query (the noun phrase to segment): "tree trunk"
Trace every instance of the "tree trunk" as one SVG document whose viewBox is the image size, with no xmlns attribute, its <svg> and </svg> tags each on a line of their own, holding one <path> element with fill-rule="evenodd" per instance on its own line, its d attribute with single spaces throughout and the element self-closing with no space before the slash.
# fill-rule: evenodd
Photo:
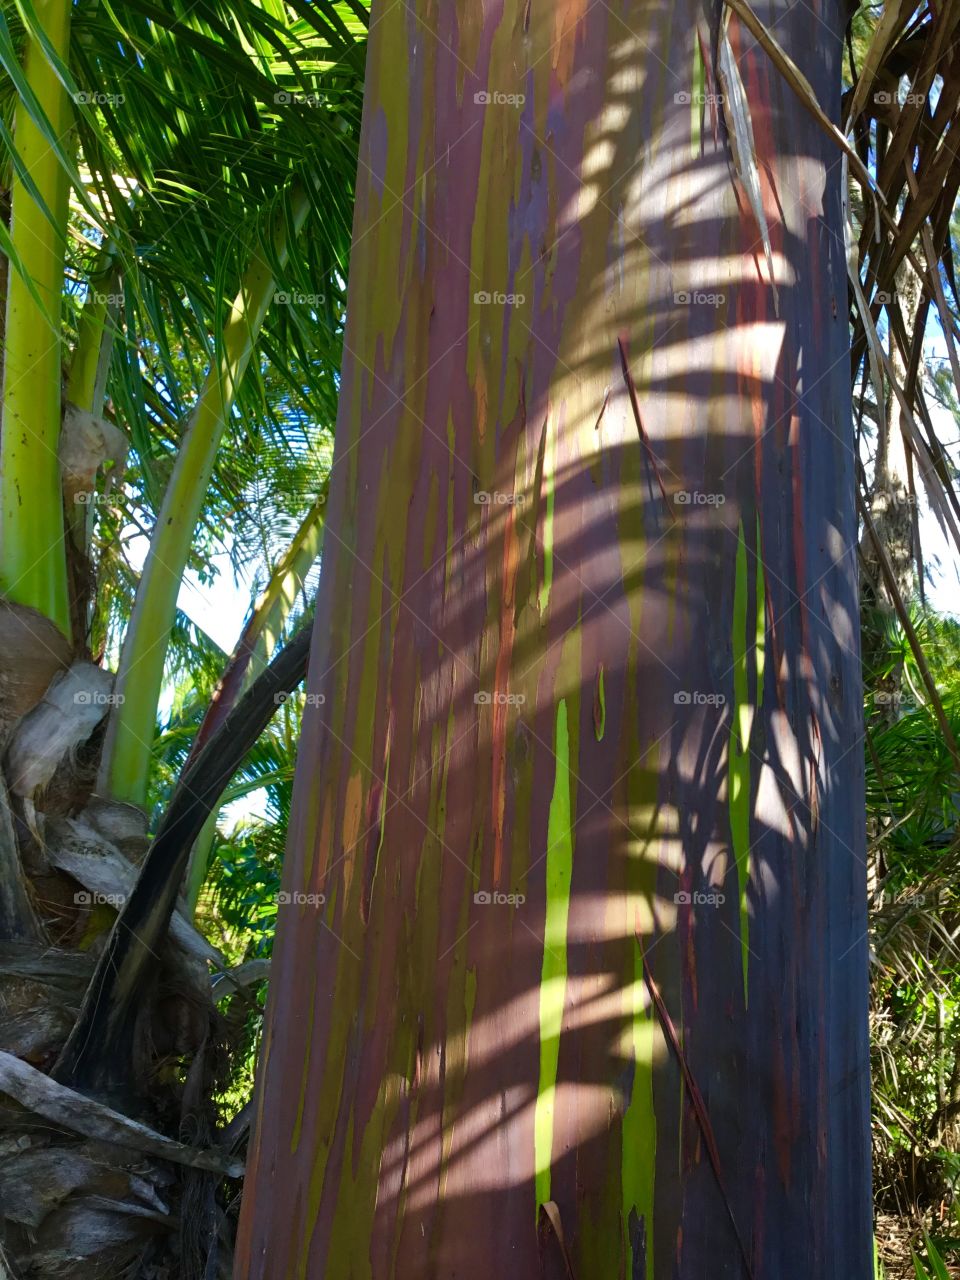
<svg viewBox="0 0 960 1280">
<path fill-rule="evenodd" d="M 56 148 L 70 152 L 73 108 L 48 56 L 47 48 L 63 59 L 69 46 L 72 5 L 69 0 L 40 0 L 33 15 L 36 30 L 44 35 L 47 49 L 34 34 L 26 34 L 17 103 L 13 114 L 15 146 L 29 183 L 15 167 L 11 177 L 9 253 L 5 298 L 3 380 L 0 389 L 0 589 L 6 599 L 40 612 L 69 637 L 70 621 L 66 571 L 62 488 L 58 451 L 61 421 L 61 296 L 69 211 L 68 180 Z M 34 98 L 34 110 L 27 110 L 22 100 L 24 90 Z M 45 130 L 36 122 L 45 118 Z"/>
<path fill-rule="evenodd" d="M 238 1241 L 237 1277 L 746 1277 L 867 1279 L 872 1273 L 868 1122 L 867 971 L 856 533 L 839 156 L 735 18 L 728 33 L 753 122 L 736 113 L 738 74 L 716 75 L 719 32 L 696 3 L 429 5 L 374 5 L 351 270 L 345 363 L 319 603 L 259 1089 L 259 1111 Z M 838 118 L 841 42 L 840 6 L 763 3 L 756 10 Z"/>
</svg>

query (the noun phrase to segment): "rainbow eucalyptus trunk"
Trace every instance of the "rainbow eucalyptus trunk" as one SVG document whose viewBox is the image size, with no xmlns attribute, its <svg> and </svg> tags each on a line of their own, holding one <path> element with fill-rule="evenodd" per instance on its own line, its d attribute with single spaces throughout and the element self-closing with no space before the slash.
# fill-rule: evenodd
<svg viewBox="0 0 960 1280">
<path fill-rule="evenodd" d="M 837 154 L 734 18 L 724 81 L 717 77 L 719 30 L 695 3 L 428 5 L 374 7 L 336 454 L 306 712 L 236 1273 L 237 1277 L 515 1277 L 865 1279 L 871 1275 L 863 786 L 846 286 Z M 759 11 L 836 119 L 840 88 L 840 6 L 765 4 Z M 753 125 L 732 102 L 742 83 Z"/>
</svg>

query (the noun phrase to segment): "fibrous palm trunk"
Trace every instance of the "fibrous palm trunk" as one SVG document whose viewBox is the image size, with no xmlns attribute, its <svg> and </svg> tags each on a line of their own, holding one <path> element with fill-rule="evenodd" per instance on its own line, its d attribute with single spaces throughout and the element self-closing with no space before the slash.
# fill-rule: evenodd
<svg viewBox="0 0 960 1280">
<path fill-rule="evenodd" d="M 226 960 L 175 911 L 188 851 L 240 762 L 283 698 L 304 679 L 307 632 L 291 640 L 235 703 L 180 781 L 148 850 L 141 811 L 90 795 L 95 772 L 96 719 L 102 718 L 112 676 L 89 662 L 70 662 L 70 649 L 51 622 L 30 610 L 0 602 L 0 758 L 0 1221 L 0 1273 L 32 1280 L 151 1280 L 164 1273 L 182 1280 L 208 1280 L 228 1272 L 232 1230 L 220 1202 L 224 1179 L 239 1177 L 243 1164 L 232 1151 L 245 1132 L 242 1123 L 219 1130 L 211 1093 L 223 1079 L 229 1024 L 216 1007 L 226 992 L 243 989 L 257 974 L 226 971 L 213 985 L 209 968 L 222 969 Z"/>
</svg>

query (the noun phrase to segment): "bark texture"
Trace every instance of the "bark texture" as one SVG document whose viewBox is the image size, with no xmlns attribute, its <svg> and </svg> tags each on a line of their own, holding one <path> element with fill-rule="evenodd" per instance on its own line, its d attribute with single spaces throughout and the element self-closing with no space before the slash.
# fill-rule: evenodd
<svg viewBox="0 0 960 1280">
<path fill-rule="evenodd" d="M 236 1277 L 590 1277 L 868 1280 L 872 1273 L 868 1131 L 867 964 L 856 534 L 839 157 L 734 18 L 723 86 L 717 76 L 718 13 L 690 2 L 374 3 L 339 419 L 306 710 Z M 836 119 L 840 89 L 841 7 L 821 2 L 756 6 Z M 729 101 L 742 80 L 756 160 Z"/>
</svg>

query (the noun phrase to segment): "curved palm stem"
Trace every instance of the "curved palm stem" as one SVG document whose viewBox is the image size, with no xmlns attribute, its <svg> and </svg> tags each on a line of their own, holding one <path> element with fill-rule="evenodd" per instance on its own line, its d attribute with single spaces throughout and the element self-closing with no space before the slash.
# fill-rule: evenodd
<svg viewBox="0 0 960 1280">
<path fill-rule="evenodd" d="M 116 684 L 117 706 L 110 723 L 101 766 L 100 790 L 120 801 L 142 805 L 145 799 L 158 700 L 161 688 L 167 645 L 175 614 L 177 596 L 210 481 L 220 441 L 275 288 L 275 267 L 284 263 L 288 255 L 290 230 L 299 231 L 310 207 L 305 191 L 296 188 L 291 197 L 290 223 L 281 219 L 274 240 L 274 256 L 270 261 L 262 248 L 255 252 L 223 328 L 222 342 L 181 444 L 153 534 L 121 654 Z"/>
</svg>

